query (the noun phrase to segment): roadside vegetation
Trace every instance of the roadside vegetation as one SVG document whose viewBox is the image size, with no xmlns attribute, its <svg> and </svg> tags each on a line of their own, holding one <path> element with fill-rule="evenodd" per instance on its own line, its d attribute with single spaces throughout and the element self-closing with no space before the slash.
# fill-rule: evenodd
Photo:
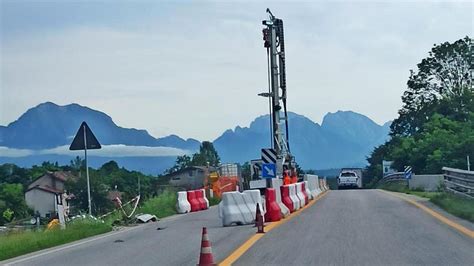
<svg viewBox="0 0 474 266">
<path fill-rule="evenodd" d="M 82 220 L 69 223 L 66 229 L 62 230 L 58 228 L 52 229 L 51 230 L 41 229 L 38 231 L 26 231 L 12 232 L 2 235 L 0 233 L 0 261 L 3 260 L 43 249 L 63 244 L 91 236 L 108 232 L 112 230 L 111 224 L 106 223 L 90 219 L 80 219 Z"/>
<path fill-rule="evenodd" d="M 435 45 L 428 54 L 428 56 L 419 63 L 416 70 L 410 70 L 410 75 L 407 82 L 407 88 L 402 97 L 403 106 L 398 112 L 399 116 L 392 122 L 390 130 L 390 138 L 386 143 L 375 148 L 367 160 L 369 164 L 364 174 L 367 178 L 366 185 L 373 188 L 382 177 L 382 160 L 393 161 L 393 168 L 402 172 L 405 166 L 411 166 L 415 174 L 426 174 L 441 173 L 442 167 L 448 167 L 466 169 L 466 156 L 474 157 L 474 106 L 473 75 L 470 68 L 473 40 L 467 36 L 452 43 L 447 42 Z"/>
<path fill-rule="evenodd" d="M 449 213 L 461 218 L 465 219 L 471 222 L 474 222 L 474 200 L 470 199 L 450 193 L 441 191 L 437 192 L 427 192 L 420 190 L 411 190 L 406 187 L 405 181 L 401 181 L 399 182 L 393 182 L 382 184 L 378 188 L 387 190 L 397 192 L 415 195 L 421 197 L 428 198 L 430 202 L 431 202 L 443 209 Z"/>
</svg>

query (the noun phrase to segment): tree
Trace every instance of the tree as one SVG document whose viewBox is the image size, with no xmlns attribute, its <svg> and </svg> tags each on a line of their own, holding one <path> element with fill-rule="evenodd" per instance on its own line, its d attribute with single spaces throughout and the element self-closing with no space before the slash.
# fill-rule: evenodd
<svg viewBox="0 0 474 266">
<path fill-rule="evenodd" d="M 26 204 L 24 197 L 23 188 L 22 184 L 0 184 L 0 212 L 2 215 L 0 218 L 0 223 L 8 222 L 16 217 L 17 219 L 27 217 L 31 212 L 31 211 Z M 8 217 L 4 217 L 3 215 L 5 212 L 8 213 Z M 8 221 L 5 219 L 8 218 Z"/>
<path fill-rule="evenodd" d="M 197 166 L 203 166 L 207 165 L 208 162 L 210 166 L 212 166 L 216 167 L 220 164 L 220 159 L 218 154 L 213 145 L 212 142 L 207 141 L 203 141 L 200 147 L 200 148 L 199 152 L 193 155 L 192 161 L 192 165 Z"/>
<path fill-rule="evenodd" d="M 403 106 L 399 113 L 399 117 L 391 124 L 391 135 L 410 136 L 419 131 L 424 123 L 428 121 L 432 114 L 436 112 L 459 121 L 465 121 L 473 110 L 472 89 L 472 73 L 470 70 L 470 65 L 472 53 L 472 39 L 467 36 L 451 44 L 447 42 L 434 46 L 429 53 L 428 57 L 424 59 L 417 65 L 418 69 L 416 72 L 411 69 L 409 79 L 407 83 L 408 88 L 402 96 Z"/>
</svg>

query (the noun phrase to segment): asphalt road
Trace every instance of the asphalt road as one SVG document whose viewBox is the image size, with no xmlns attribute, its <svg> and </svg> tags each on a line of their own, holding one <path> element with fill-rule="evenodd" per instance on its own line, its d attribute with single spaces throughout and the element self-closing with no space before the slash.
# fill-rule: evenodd
<svg viewBox="0 0 474 266">
<path fill-rule="evenodd" d="M 50 266 L 57 265 L 196 265 L 198 261 L 203 226 L 207 227 L 212 246 L 215 261 L 217 262 L 223 259 L 256 232 L 251 225 L 245 226 L 223 227 L 217 211 L 217 207 L 212 207 L 211 209 L 194 213 L 174 216 L 157 222 L 144 225 L 119 233 L 113 233 L 106 236 L 99 236 L 98 239 L 92 241 L 88 240 L 65 246 L 44 251 L 21 257 L 8 261 L 9 265 L 46 265 Z"/>
<path fill-rule="evenodd" d="M 238 259 L 234 265 L 474 265 L 474 240 L 444 224 L 416 207 L 401 199 L 377 190 L 343 190 L 341 191 L 331 191 L 314 205 L 293 219 L 268 233 L 262 238 L 249 250 Z"/>
</svg>

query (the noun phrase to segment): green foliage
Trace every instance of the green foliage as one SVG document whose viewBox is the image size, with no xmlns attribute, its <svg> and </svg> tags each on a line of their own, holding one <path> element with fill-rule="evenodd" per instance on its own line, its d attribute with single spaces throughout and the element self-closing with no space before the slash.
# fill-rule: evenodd
<svg viewBox="0 0 474 266">
<path fill-rule="evenodd" d="M 407 83 L 408 88 L 402 97 L 403 105 L 398 117 L 391 126 L 391 140 L 375 149 L 367 160 L 370 165 L 365 169 L 369 187 L 373 187 L 382 176 L 382 160 L 390 160 L 395 161 L 393 167 L 399 171 L 408 165 L 412 166 L 414 173 L 419 174 L 440 173 L 443 166 L 464 169 L 467 154 L 473 158 L 474 144 L 474 94 L 472 87 L 472 72 L 468 70 L 470 66 L 472 38 L 466 37 L 451 44 L 447 42 L 433 47 L 428 57 L 422 60 L 417 66 L 417 71 L 411 71 L 410 77 Z"/>
<path fill-rule="evenodd" d="M 175 214 L 176 214 L 176 210 L 177 196 L 175 191 L 170 190 L 166 190 L 155 198 L 151 198 L 144 202 L 138 212 L 141 213 L 146 213 L 155 215 L 159 218 L 161 218 Z"/>
<path fill-rule="evenodd" d="M 444 209 L 450 213 L 461 218 L 474 222 L 474 200 L 448 193 L 441 193 L 431 198 L 432 202 Z"/>
<path fill-rule="evenodd" d="M 0 185 L 0 212 L 2 215 L 0 218 L 0 225 L 11 221 L 14 219 L 18 219 L 29 216 L 31 213 L 31 211 L 26 204 L 24 197 L 23 188 L 22 184 L 11 184 L 5 183 Z"/>
<path fill-rule="evenodd" d="M 403 106 L 399 112 L 399 116 L 391 125 L 392 135 L 411 136 L 420 130 L 425 122 L 431 117 L 433 113 L 439 113 L 443 115 L 459 121 L 465 121 L 470 112 L 472 112 L 472 72 L 470 71 L 471 53 L 470 48 L 473 40 L 467 36 L 451 44 L 447 42 L 434 46 L 429 53 L 429 56 L 421 61 L 417 66 L 419 70 L 415 71 L 411 70 L 409 79 L 407 83 L 408 88 L 402 96 Z"/>
<path fill-rule="evenodd" d="M 166 170 L 165 173 L 169 174 L 186 168 L 190 166 L 208 166 L 206 165 L 217 167 L 220 162 L 220 158 L 212 143 L 208 141 L 203 141 L 198 152 L 192 155 L 192 157 L 188 156 L 189 155 L 178 156 L 176 160 L 175 165 L 169 169 Z"/>
<path fill-rule="evenodd" d="M 21 232 L 12 233 L 4 235 L 0 235 L 0 261 L 3 260 L 39 250 L 59 245 L 81 239 L 87 237 L 111 231 L 112 227 L 108 224 L 97 221 L 87 219 L 67 224 L 66 230 L 37 231 Z"/>
</svg>

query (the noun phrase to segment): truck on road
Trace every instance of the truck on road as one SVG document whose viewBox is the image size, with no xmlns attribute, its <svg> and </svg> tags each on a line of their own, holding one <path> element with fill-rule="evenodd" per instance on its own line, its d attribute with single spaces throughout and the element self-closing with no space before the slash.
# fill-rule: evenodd
<svg viewBox="0 0 474 266">
<path fill-rule="evenodd" d="M 362 188 L 362 169 L 360 168 L 342 168 L 339 175 L 337 179 L 338 189 L 343 188 L 349 187 L 354 188 Z"/>
</svg>

